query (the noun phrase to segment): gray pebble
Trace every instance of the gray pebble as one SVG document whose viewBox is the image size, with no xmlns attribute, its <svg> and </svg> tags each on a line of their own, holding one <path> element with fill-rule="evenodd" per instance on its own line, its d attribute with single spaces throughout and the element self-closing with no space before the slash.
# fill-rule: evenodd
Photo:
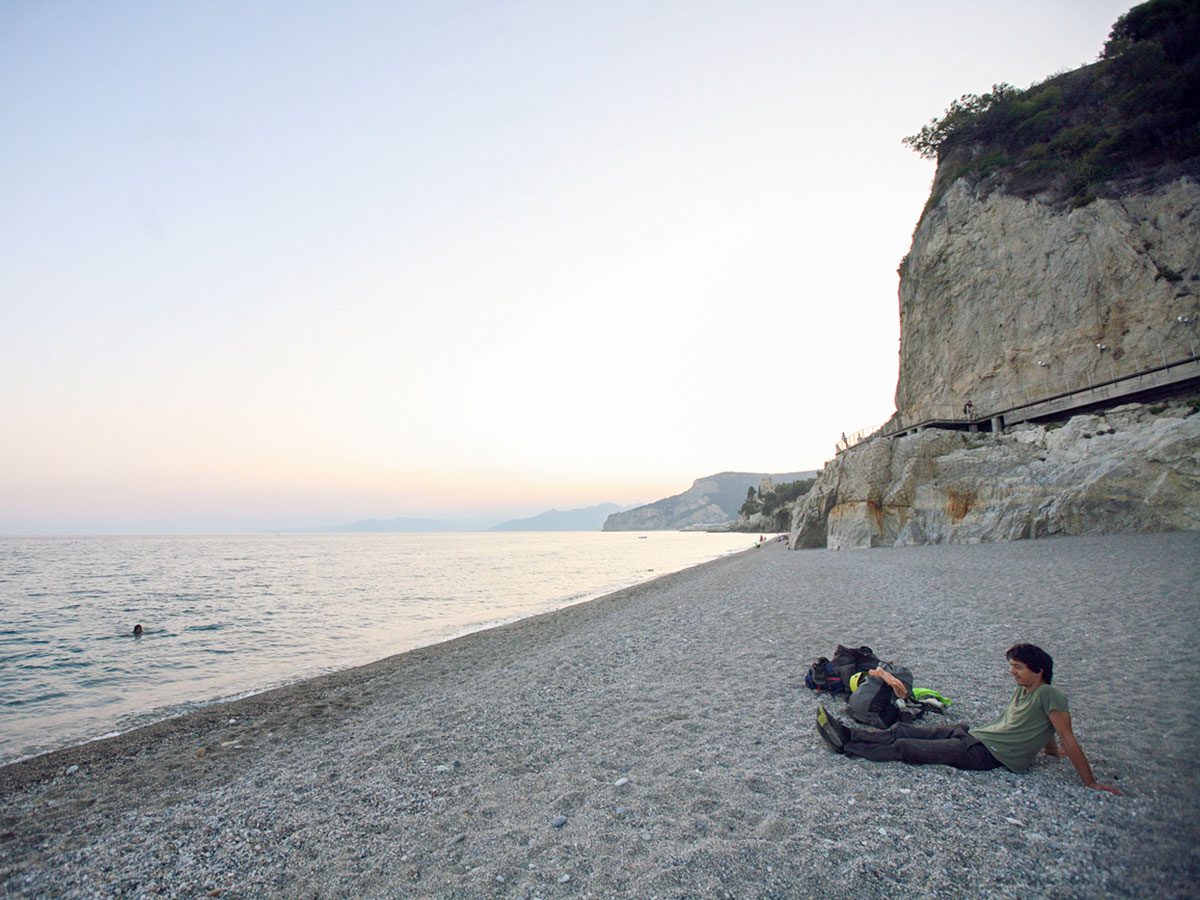
<svg viewBox="0 0 1200 900">
<path fill-rule="evenodd" d="M 79 765 L 72 765 L 66 769 L 66 775 L 72 775 L 76 774 L 79 770 Z"/>
<path fill-rule="evenodd" d="M 566 884 L 571 880 L 571 876 L 568 874 L 561 875 L 558 880 L 558 883 L 562 884 Z"/>
<path fill-rule="evenodd" d="M 553 827 L 558 828 L 564 826 L 568 820 L 566 816 L 560 815 L 553 818 L 550 823 Z"/>
<path fill-rule="evenodd" d="M 466 839 L 466 832 L 455 835 L 450 841 L 450 845 L 456 845 L 460 843 Z"/>
<path fill-rule="evenodd" d="M 614 787 L 620 788 L 628 784 L 630 779 L 623 777 L 614 782 Z"/>
</svg>

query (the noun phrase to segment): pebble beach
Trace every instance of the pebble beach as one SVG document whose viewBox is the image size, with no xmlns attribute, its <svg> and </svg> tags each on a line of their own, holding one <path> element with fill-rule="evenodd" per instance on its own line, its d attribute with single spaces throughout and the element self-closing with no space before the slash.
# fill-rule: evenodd
<svg viewBox="0 0 1200 900">
<path fill-rule="evenodd" d="M 1200 890 L 1200 693 L 1189 687 L 1200 653 L 1200 532 L 849 551 L 791 551 L 775 542 L 563 609 L 0 768 L 0 896 L 39 898 L 662 898 L 1193 898 Z M 869 646 L 953 700 L 947 718 L 980 725 L 998 716 L 1013 688 L 1003 651 L 1018 640 L 1037 643 L 1055 656 L 1055 683 L 1067 693 L 1077 735 L 1100 782 L 1120 787 L 1123 798 L 1084 788 L 1067 760 L 1041 757 L 1025 775 L 855 761 L 829 751 L 812 726 L 818 698 L 802 682 L 807 665 L 840 643 Z"/>
</svg>

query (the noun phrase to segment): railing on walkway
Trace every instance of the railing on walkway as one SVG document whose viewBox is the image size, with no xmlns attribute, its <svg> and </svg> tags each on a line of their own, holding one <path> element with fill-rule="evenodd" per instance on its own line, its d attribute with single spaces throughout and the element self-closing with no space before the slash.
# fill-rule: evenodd
<svg viewBox="0 0 1200 900">
<path fill-rule="evenodd" d="M 862 429 L 848 436 L 844 432 L 836 444 L 836 448 L 835 453 L 839 453 L 865 440 L 883 428 L 886 423 L 882 423 L 873 427 Z"/>
<path fill-rule="evenodd" d="M 999 415 L 1008 425 L 1025 419 L 1012 419 L 1013 414 L 1025 409 L 1077 397 L 1081 399 L 1100 390 L 1116 388 L 1113 398 L 1136 393 L 1144 389 L 1136 383 L 1159 372 L 1168 375 L 1162 386 L 1171 384 L 1170 370 L 1183 366 L 1191 366 L 1200 360 L 1195 334 L 1196 317 L 1180 316 L 1170 324 L 1145 327 L 1165 340 L 1156 354 L 1144 354 L 1115 361 L 1105 345 L 1097 344 L 1096 349 L 1107 365 L 1109 378 L 1096 377 L 1096 366 L 1078 367 L 1073 371 L 1063 369 L 1055 357 L 1049 356 L 1036 362 L 1041 376 L 1034 375 L 1031 384 L 978 402 L 973 399 L 958 407 L 948 404 L 924 406 L 919 413 L 895 417 L 882 425 L 859 430 L 848 437 L 844 432 L 835 445 L 835 453 L 840 453 L 873 436 L 889 437 L 934 424 L 971 427 L 972 423 L 988 422 Z M 1168 349 L 1187 354 L 1168 358 Z M 1182 375 L 1178 381 L 1191 380 L 1196 375 Z M 1078 406 L 1090 405 L 1085 401 Z"/>
</svg>

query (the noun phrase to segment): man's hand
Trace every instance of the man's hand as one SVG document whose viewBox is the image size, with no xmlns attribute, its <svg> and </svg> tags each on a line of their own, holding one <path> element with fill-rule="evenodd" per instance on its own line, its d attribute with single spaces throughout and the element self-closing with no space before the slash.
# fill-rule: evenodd
<svg viewBox="0 0 1200 900">
<path fill-rule="evenodd" d="M 1057 710 L 1049 713 L 1050 720 L 1062 745 L 1061 750 L 1070 760 L 1080 776 L 1085 786 L 1094 789 L 1109 792 L 1122 797 L 1122 792 L 1111 786 L 1101 785 L 1096 782 L 1086 757 L 1073 732 L 1070 714 L 1064 710 Z"/>
</svg>

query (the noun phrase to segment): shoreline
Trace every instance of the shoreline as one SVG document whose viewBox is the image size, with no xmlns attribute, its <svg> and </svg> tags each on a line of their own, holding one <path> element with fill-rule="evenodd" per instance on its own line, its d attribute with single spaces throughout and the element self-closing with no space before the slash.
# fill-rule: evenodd
<svg viewBox="0 0 1200 900">
<path fill-rule="evenodd" d="M 655 576 L 620 589 L 573 601 L 550 610 L 491 624 L 485 623 L 476 628 L 358 665 L 240 694 L 234 697 L 194 702 L 202 704 L 197 708 L 118 732 L 74 743 L 0 765 L 0 793 L 46 777 L 52 771 L 80 764 L 81 760 L 102 761 L 128 752 L 129 748 L 147 743 L 175 737 L 177 732 L 190 734 L 222 724 L 230 718 L 245 717 L 282 703 L 306 699 L 327 690 L 344 689 L 419 662 L 405 658 L 422 653 L 436 654 L 438 650 L 479 635 L 550 617 L 569 609 L 619 597 L 633 591 L 652 588 L 655 583 L 698 570 L 755 551 L 752 546 L 675 571 Z"/>
<path fill-rule="evenodd" d="M 193 713 L 101 741 L 66 748 L 0 769 L 0 893 L 18 897 L 455 897 L 459 898 L 888 896 L 895 899 L 1017 896 L 1186 898 L 1199 877 L 1200 697 L 1159 687 L 1183 682 L 1200 659 L 1200 532 L 850 551 L 787 551 L 781 543 L 716 559 L 574 605 Z M 1040 643 L 1055 656 L 1055 681 L 1069 696 L 1075 729 L 1100 781 L 1122 787 L 1123 799 L 1085 789 L 1066 760 L 1042 758 L 1025 775 L 868 763 L 830 753 L 812 727 L 817 697 L 802 686 L 807 664 L 840 643 L 867 644 L 953 699 L 950 718 L 977 724 L 993 720 L 1012 690 L 1002 651 L 1019 639 Z"/>
<path fill-rule="evenodd" d="M 98 726 L 89 734 L 82 728 L 65 728 L 61 737 L 48 740 L 26 740 L 27 753 L 0 758 L 0 770 L 55 752 L 105 740 L 201 712 L 206 709 L 341 672 L 372 665 L 413 650 L 453 641 L 458 638 L 587 602 L 654 580 L 662 575 L 648 575 L 644 572 L 627 572 L 631 580 L 619 587 L 591 588 L 582 592 L 564 593 L 521 611 L 505 610 L 503 604 L 487 612 L 488 617 L 469 624 L 448 625 L 428 635 L 418 629 L 414 635 L 397 642 L 399 647 L 378 647 L 376 653 L 349 654 L 353 659 L 327 662 L 316 661 L 294 670 L 289 665 L 280 664 L 280 672 L 259 679 L 257 684 L 250 679 L 242 679 L 240 684 L 228 684 L 227 689 L 210 696 L 181 696 L 149 708 L 115 714 L 94 724 Z M 680 571 L 750 550 L 755 547 L 745 545 L 675 571 Z M 205 541 L 212 535 L 189 535 Z M 99 539 L 107 539 L 109 535 L 95 535 Z"/>
</svg>

